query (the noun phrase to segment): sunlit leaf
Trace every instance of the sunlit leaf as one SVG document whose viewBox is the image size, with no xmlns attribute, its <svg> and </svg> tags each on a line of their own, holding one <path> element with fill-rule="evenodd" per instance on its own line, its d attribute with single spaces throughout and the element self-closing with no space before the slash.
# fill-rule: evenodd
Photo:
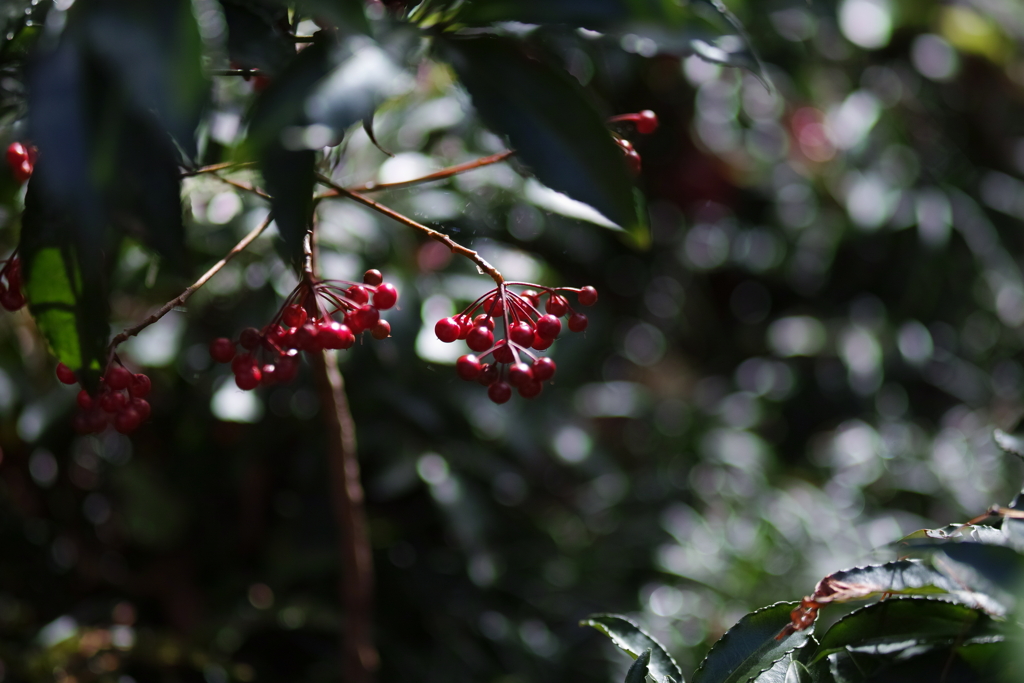
<svg viewBox="0 0 1024 683">
<path fill-rule="evenodd" d="M 648 648 L 637 657 L 630 667 L 625 678 L 625 683 L 645 683 L 648 675 L 648 667 L 651 657 L 652 649 Z"/>
<path fill-rule="evenodd" d="M 625 651 L 636 659 L 647 650 L 651 651 L 648 667 L 649 674 L 659 683 L 682 683 L 684 679 L 681 671 L 676 663 L 660 643 L 626 618 L 619 615 L 605 614 L 596 614 L 581 621 L 580 625 L 593 627 L 610 637 L 616 646 Z"/>
<path fill-rule="evenodd" d="M 790 612 L 800 604 L 793 602 L 780 602 L 753 612 L 743 617 L 717 641 L 693 675 L 691 683 L 732 683 L 749 680 L 772 668 L 773 664 L 807 641 L 810 633 L 806 630 L 796 631 L 781 638 L 776 638 L 790 622 Z"/>
</svg>

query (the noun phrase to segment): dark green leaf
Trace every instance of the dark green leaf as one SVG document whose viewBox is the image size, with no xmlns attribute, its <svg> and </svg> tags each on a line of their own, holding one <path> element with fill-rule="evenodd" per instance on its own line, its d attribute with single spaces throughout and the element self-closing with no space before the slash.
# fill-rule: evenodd
<svg viewBox="0 0 1024 683">
<path fill-rule="evenodd" d="M 344 33 L 356 32 L 365 34 L 370 32 L 370 28 L 364 10 L 365 3 L 361 0 L 298 0 L 298 5 L 314 16 L 324 18 Z"/>
<path fill-rule="evenodd" d="M 626 618 L 619 615 L 607 614 L 598 614 L 581 621 L 580 625 L 593 627 L 610 637 L 616 646 L 625 651 L 635 658 L 639 657 L 646 650 L 652 650 L 648 670 L 651 676 L 659 683 L 683 683 L 684 679 L 681 671 L 675 661 L 657 641 Z"/>
<path fill-rule="evenodd" d="M 260 167 L 267 191 L 271 194 L 272 211 L 282 240 L 282 250 L 285 258 L 297 267 L 301 266 L 303 258 L 303 242 L 310 223 L 312 211 L 316 153 L 311 150 L 289 151 L 275 144 L 264 149 L 260 159 Z"/>
<path fill-rule="evenodd" d="M 952 643 L 956 641 L 995 633 L 994 621 L 986 615 L 974 609 L 954 603 L 924 598 L 900 598 L 882 601 L 857 610 L 839 620 L 821 638 L 821 642 L 814 655 L 814 661 L 820 660 L 832 653 L 849 647 L 885 649 L 901 644 L 914 645 Z"/>
<path fill-rule="evenodd" d="M 944 541 L 953 542 L 972 541 L 1000 545 L 1005 544 L 1005 538 L 1002 531 L 994 527 L 979 524 L 973 525 L 953 524 L 937 529 L 921 529 L 906 536 L 892 545 L 897 548 L 907 543 L 922 541 Z"/>
<path fill-rule="evenodd" d="M 969 642 L 939 647 L 909 644 L 905 647 L 888 650 L 853 648 L 833 653 L 827 660 L 831 675 L 839 683 L 865 683 L 869 681 L 891 683 L 907 681 L 941 681 L 945 683 L 975 683 L 983 681 L 1014 680 L 999 676 L 1006 650 L 1000 638 L 986 642 Z"/>
<path fill-rule="evenodd" d="M 1024 519 L 1015 518 L 1007 516 L 1002 520 L 1001 531 L 1007 544 L 1018 552 L 1024 552 Z M 1010 509 L 1017 510 L 1024 510 L 1024 491 L 1017 494 L 1009 506 Z"/>
<path fill-rule="evenodd" d="M 993 433 L 995 443 L 1006 453 L 1016 455 L 1024 460 L 1024 438 L 1009 434 L 997 428 Z"/>
<path fill-rule="evenodd" d="M 773 664 L 807 641 L 809 634 L 807 630 L 796 631 L 780 639 L 775 639 L 790 622 L 790 613 L 800 603 L 792 602 L 780 602 L 756 611 L 745 616 L 716 642 L 693 676 L 692 683 L 729 683 L 748 680 L 772 668 Z"/>
<path fill-rule="evenodd" d="M 648 667 L 653 649 L 649 648 L 640 654 L 630 667 L 625 678 L 625 683 L 645 683 L 648 673 Z"/>
<path fill-rule="evenodd" d="M 622 153 L 614 143 L 603 119 L 588 101 L 578 83 L 568 75 L 527 54 L 522 44 L 503 38 L 483 38 L 445 41 L 443 53 L 451 62 L 484 121 L 495 130 L 507 136 L 519 159 L 529 166 L 541 183 L 593 207 L 614 223 L 628 231 L 636 245 L 646 246 L 649 238 L 645 217 L 638 210 L 631 181 Z"/>
<path fill-rule="evenodd" d="M 265 7 L 251 3 L 243 3 L 238 0 L 221 0 L 228 32 L 227 47 L 230 60 L 241 67 L 248 68 L 256 68 L 274 75 L 295 55 L 295 44 L 286 32 L 288 17 L 287 9 L 276 5 Z"/>
<path fill-rule="evenodd" d="M 458 21 L 469 24 L 484 24 L 503 21 L 516 21 L 535 24 L 552 23 L 565 23 L 582 26 L 601 27 L 617 22 L 628 20 L 630 15 L 627 3 L 623 0 L 470 0 L 458 11 Z M 654 5 L 664 4 L 659 0 L 653 0 Z"/>
</svg>

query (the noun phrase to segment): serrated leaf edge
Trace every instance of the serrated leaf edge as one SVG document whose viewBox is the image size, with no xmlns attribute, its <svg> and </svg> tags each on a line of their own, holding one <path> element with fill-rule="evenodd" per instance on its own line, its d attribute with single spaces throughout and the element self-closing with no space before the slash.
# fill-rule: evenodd
<svg viewBox="0 0 1024 683">
<path fill-rule="evenodd" d="M 685 679 L 678 664 L 672 656 L 657 639 L 647 632 L 638 624 L 631 619 L 623 615 L 611 613 L 597 613 L 589 616 L 579 622 L 579 626 L 588 626 L 596 629 L 607 635 L 614 643 L 617 639 L 609 633 L 603 624 L 593 622 L 596 618 L 609 617 L 623 620 L 635 628 L 642 634 L 658 645 L 679 673 L 680 677 L 677 683 L 684 683 Z M 621 646 L 616 642 L 616 646 L 633 656 L 634 660 L 640 655 L 635 655 L 627 649 Z"/>
<path fill-rule="evenodd" d="M 778 601 L 778 602 L 762 607 L 741 617 L 741 619 L 723 634 L 707 653 L 694 673 L 692 677 L 696 677 L 697 673 L 704 669 L 705 665 L 713 653 L 721 647 L 725 647 L 725 644 L 730 635 L 734 633 L 739 626 L 741 621 L 746 617 L 753 616 L 783 604 L 796 606 L 801 603 L 794 601 Z M 777 659 L 772 662 L 770 666 L 765 669 L 760 670 L 757 674 L 746 679 L 748 682 L 770 668 L 776 663 L 787 655 L 795 650 L 800 646 L 795 646 L 785 652 Z"/>
</svg>

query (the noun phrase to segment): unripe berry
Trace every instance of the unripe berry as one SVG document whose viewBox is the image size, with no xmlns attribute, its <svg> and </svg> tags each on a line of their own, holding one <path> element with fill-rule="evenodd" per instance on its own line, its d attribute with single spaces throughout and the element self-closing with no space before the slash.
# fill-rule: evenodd
<svg viewBox="0 0 1024 683">
<path fill-rule="evenodd" d="M 586 306 L 592 306 L 598 301 L 598 292 L 593 286 L 585 286 L 578 292 L 578 300 L 581 305 Z"/>
<path fill-rule="evenodd" d="M 500 340 L 495 345 L 493 356 L 496 362 L 505 364 L 513 362 L 514 356 L 511 347 L 507 344 L 506 340 Z"/>
<path fill-rule="evenodd" d="M 556 364 L 551 358 L 545 357 L 541 357 L 534 362 L 532 368 L 533 378 L 541 382 L 546 381 L 552 378 L 556 371 Z"/>
<path fill-rule="evenodd" d="M 346 292 L 348 298 L 355 303 L 360 305 L 368 303 L 370 299 L 370 295 L 366 288 L 360 285 L 352 285 Z"/>
<path fill-rule="evenodd" d="M 531 366 L 521 362 L 513 364 L 509 369 L 508 374 L 508 380 L 511 385 L 517 387 L 525 383 L 534 380 Z"/>
<path fill-rule="evenodd" d="M 576 332 L 583 332 L 587 327 L 588 323 L 588 319 L 586 315 L 581 313 L 575 313 L 568 319 L 568 326 L 571 331 Z"/>
<path fill-rule="evenodd" d="M 134 398 L 143 398 L 150 393 L 152 386 L 150 378 L 146 375 L 142 373 L 138 373 L 133 376 L 130 384 L 128 388 L 130 395 Z"/>
<path fill-rule="evenodd" d="M 518 386 L 518 392 L 523 398 L 532 399 L 541 393 L 543 386 L 541 382 L 534 379 L 524 382 Z"/>
<path fill-rule="evenodd" d="M 512 394 L 511 387 L 505 382 L 498 381 L 490 385 L 488 389 L 488 396 L 493 403 L 500 404 L 506 403 L 510 399 Z"/>
<path fill-rule="evenodd" d="M 74 372 L 69 367 L 62 363 L 58 363 L 56 370 L 56 376 L 61 383 L 69 385 L 77 383 L 77 378 Z"/>
<path fill-rule="evenodd" d="M 511 341 L 523 347 L 528 348 L 531 346 L 534 336 L 534 329 L 529 323 L 522 321 L 511 325 L 509 334 Z"/>
<path fill-rule="evenodd" d="M 641 134 L 650 134 L 656 131 L 659 125 L 658 119 L 655 113 L 650 110 L 642 110 L 638 115 L 636 122 L 636 129 Z"/>
<path fill-rule="evenodd" d="M 87 411 L 94 407 L 94 400 L 89 394 L 87 390 L 83 389 L 77 394 L 76 401 L 78 405 L 82 410 Z"/>
<path fill-rule="evenodd" d="M 440 320 L 436 323 L 434 328 L 435 334 L 441 342 L 450 343 L 456 341 L 459 337 L 461 331 L 461 327 L 458 321 L 453 317 L 448 317 Z"/>
<path fill-rule="evenodd" d="M 116 413 L 128 403 L 127 397 L 119 391 L 109 391 L 100 395 L 98 403 L 101 409 L 109 413 Z"/>
<path fill-rule="evenodd" d="M 355 321 L 358 325 L 361 331 L 371 329 L 375 326 L 379 319 L 379 311 L 373 306 L 369 304 L 365 304 L 354 312 L 353 317 Z"/>
<path fill-rule="evenodd" d="M 460 357 L 456 362 L 456 371 L 460 378 L 464 380 L 471 381 L 479 378 L 482 371 L 482 366 L 479 360 L 475 355 L 469 354 Z"/>
<path fill-rule="evenodd" d="M 492 364 L 484 364 L 481 369 L 481 372 L 477 379 L 478 383 L 485 386 L 489 386 L 496 382 L 500 378 L 500 373 L 496 365 Z"/>
<path fill-rule="evenodd" d="M 307 319 L 307 313 L 303 307 L 297 304 L 291 304 L 286 307 L 282 313 L 282 321 L 289 327 L 295 328 L 299 327 L 305 323 Z"/>
<path fill-rule="evenodd" d="M 546 339 L 554 340 L 560 333 L 562 325 L 560 320 L 552 314 L 546 314 L 539 318 L 537 324 L 537 334 Z"/>
<path fill-rule="evenodd" d="M 129 433 L 138 428 L 142 420 L 140 414 L 132 407 L 126 407 L 118 413 L 114 419 L 114 426 L 115 430 L 123 434 Z"/>
<path fill-rule="evenodd" d="M 383 281 L 382 273 L 376 269 L 370 269 L 365 272 L 363 278 L 364 285 L 376 286 L 380 285 Z"/>
<path fill-rule="evenodd" d="M 547 338 L 542 336 L 536 332 L 532 345 L 534 349 L 542 351 L 548 349 L 552 344 L 554 340 L 553 338 Z"/>
<path fill-rule="evenodd" d="M 108 387 L 115 390 L 119 390 L 126 389 L 132 381 L 132 374 L 124 366 L 116 365 L 108 369 L 104 378 Z"/>
<path fill-rule="evenodd" d="M 242 330 L 240 334 L 239 343 L 244 349 L 251 351 L 259 347 L 262 340 L 259 330 L 253 327 L 249 327 Z"/>
<path fill-rule="evenodd" d="M 224 338 L 216 338 L 210 342 L 209 351 L 212 359 L 216 362 L 221 363 L 229 363 L 235 356 L 236 350 L 235 345 L 230 339 Z"/>
<path fill-rule="evenodd" d="M 384 283 L 379 286 L 373 295 L 373 302 L 376 308 L 380 310 L 387 310 L 393 307 L 397 302 L 399 294 L 397 289 L 392 285 L 388 283 Z"/>
<path fill-rule="evenodd" d="M 384 320 L 379 320 L 370 333 L 376 340 L 382 340 L 390 337 L 391 328 L 389 323 Z"/>
<path fill-rule="evenodd" d="M 557 318 L 559 318 L 565 315 L 568 309 L 568 304 L 564 297 L 556 294 L 551 294 L 545 303 L 545 311 Z"/>
<path fill-rule="evenodd" d="M 474 351 L 480 352 L 485 351 L 493 345 L 493 333 L 484 326 L 476 326 L 469 334 L 466 339 L 467 346 Z"/>
</svg>

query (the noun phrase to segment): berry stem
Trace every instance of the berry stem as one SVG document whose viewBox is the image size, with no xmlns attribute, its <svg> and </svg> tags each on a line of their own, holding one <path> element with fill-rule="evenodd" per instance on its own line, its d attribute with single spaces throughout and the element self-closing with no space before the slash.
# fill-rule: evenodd
<svg viewBox="0 0 1024 683">
<path fill-rule="evenodd" d="M 338 195 L 347 197 L 356 201 L 424 234 L 448 247 L 452 252 L 467 257 L 476 264 L 481 271 L 491 277 L 496 284 L 500 285 L 504 282 L 504 278 L 498 270 L 488 262 L 477 252 L 459 244 L 446 235 L 421 224 L 389 208 L 354 191 L 345 188 L 333 182 L 330 178 L 318 173 L 316 177 L 319 182 L 335 190 Z"/>
<path fill-rule="evenodd" d="M 218 180 L 224 183 L 247 192 L 252 193 L 266 200 L 270 200 L 271 196 L 265 192 L 248 183 L 234 180 L 222 176 L 216 172 L 210 172 L 211 175 Z"/>
<path fill-rule="evenodd" d="M 369 192 L 403 188 L 443 179 L 472 170 L 503 161 L 514 154 L 514 150 L 505 150 L 505 151 L 446 168 L 420 177 L 404 181 L 389 183 L 380 183 L 370 182 L 348 188 L 351 192 Z M 322 194 L 319 198 L 338 196 L 336 189 Z"/>
<path fill-rule="evenodd" d="M 109 347 L 111 354 L 119 344 L 136 335 L 150 325 L 156 322 L 173 309 L 183 304 L 192 294 L 203 286 L 231 260 L 239 253 L 248 247 L 269 225 L 273 218 L 271 214 L 262 223 L 251 231 L 241 240 L 223 257 L 200 277 L 197 281 L 188 287 L 179 295 L 166 303 L 148 317 L 135 325 L 125 329 L 111 340 Z"/>
<path fill-rule="evenodd" d="M 370 683 L 380 660 L 372 640 L 373 593 L 374 585 L 373 563 L 364 507 L 364 494 L 361 484 L 354 423 L 343 382 L 334 353 L 320 352 L 310 357 L 320 394 L 328 435 L 328 459 L 333 508 L 339 535 L 340 566 L 339 588 L 345 619 L 341 637 L 342 659 L 342 680 L 352 683 Z"/>
<path fill-rule="evenodd" d="M 193 169 L 183 169 L 181 172 L 181 177 L 191 177 L 210 173 L 215 174 L 221 171 L 232 170 L 252 165 L 256 162 L 224 162 Z"/>
</svg>

